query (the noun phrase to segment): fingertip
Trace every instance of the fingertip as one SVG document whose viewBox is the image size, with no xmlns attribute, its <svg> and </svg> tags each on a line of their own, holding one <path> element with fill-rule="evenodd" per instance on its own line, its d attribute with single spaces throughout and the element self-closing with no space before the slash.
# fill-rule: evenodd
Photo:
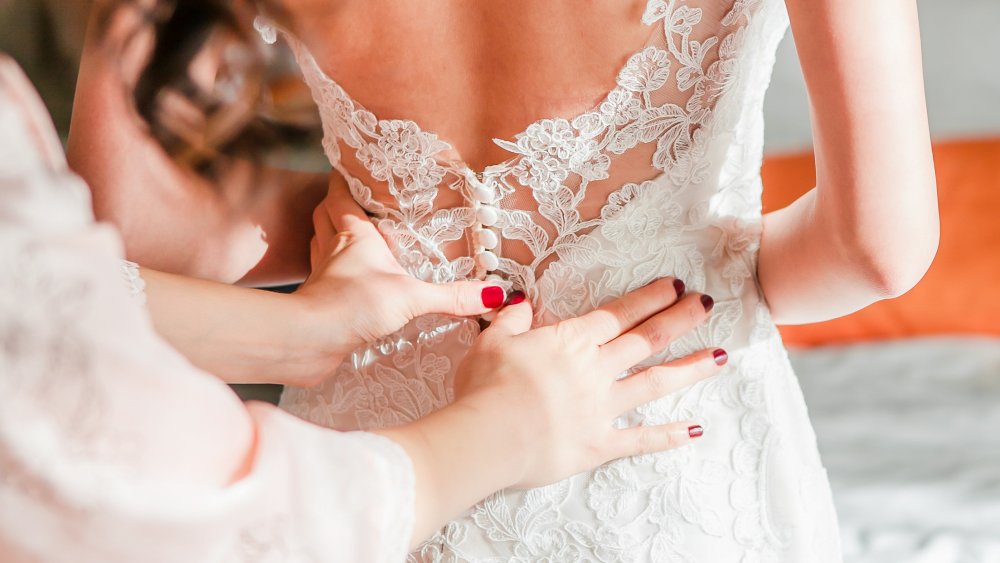
<svg viewBox="0 0 1000 563">
<path fill-rule="evenodd" d="M 502 286 L 494 285 L 487 285 L 480 290 L 480 301 L 483 307 L 489 310 L 497 309 L 504 305 L 507 299 L 505 291 Z"/>
<path fill-rule="evenodd" d="M 497 311 L 498 316 L 515 312 L 519 314 L 523 311 L 527 311 L 530 315 L 532 313 L 533 309 L 531 302 L 523 298 L 522 297 L 519 301 L 505 305 Z"/>
<path fill-rule="evenodd" d="M 506 298 L 503 288 L 486 282 L 475 280 L 469 280 L 440 284 L 435 284 L 427 282 L 418 282 L 423 285 L 421 302 L 417 312 L 421 314 L 430 313 L 436 313 L 460 316 L 469 316 L 482 315 L 495 310 L 502 305 Z"/>
<path fill-rule="evenodd" d="M 530 331 L 533 314 L 533 310 L 530 301 L 524 300 L 517 303 L 503 307 L 496 313 L 496 317 L 490 326 L 490 330 L 498 330 L 515 335 Z"/>
<path fill-rule="evenodd" d="M 728 353 L 722 348 L 719 348 L 712 351 L 712 356 L 713 360 L 717 366 L 723 366 L 727 364 L 729 359 Z"/>
<path fill-rule="evenodd" d="M 505 307 L 520 304 L 526 300 L 526 295 L 521 290 L 517 290 L 509 294 L 504 304 Z"/>
<path fill-rule="evenodd" d="M 686 289 L 685 283 L 681 280 L 675 278 L 672 283 L 676 294 L 676 298 L 679 299 L 683 297 L 685 293 Z"/>
</svg>

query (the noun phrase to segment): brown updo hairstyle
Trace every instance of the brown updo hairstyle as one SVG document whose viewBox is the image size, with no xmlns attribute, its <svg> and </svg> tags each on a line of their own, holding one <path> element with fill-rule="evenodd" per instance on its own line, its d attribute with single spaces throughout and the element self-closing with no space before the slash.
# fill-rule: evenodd
<svg viewBox="0 0 1000 563">
<path fill-rule="evenodd" d="M 111 9 L 126 7 L 138 10 L 147 29 L 152 28 L 152 46 L 146 63 L 137 77 L 132 97 L 139 117 L 147 124 L 149 133 L 175 162 L 210 178 L 220 174 L 235 160 L 260 164 L 277 151 L 292 145 L 302 145 L 318 135 L 313 125 L 284 120 L 269 95 L 266 47 L 248 24 L 253 15 L 235 7 L 234 2 L 219 0 L 125 0 L 111 3 Z"/>
</svg>

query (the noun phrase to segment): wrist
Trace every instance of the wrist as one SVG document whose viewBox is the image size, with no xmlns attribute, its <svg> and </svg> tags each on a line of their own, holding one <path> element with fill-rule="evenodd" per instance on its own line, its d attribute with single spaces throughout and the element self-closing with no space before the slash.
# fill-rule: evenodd
<svg viewBox="0 0 1000 563">
<path fill-rule="evenodd" d="M 379 430 L 375 433 L 391 439 L 404 449 L 412 462 L 416 484 L 416 514 L 415 539 L 422 539 L 490 494 L 521 481 L 527 467 L 529 441 L 516 420 L 501 407 L 508 402 L 468 397 L 461 399 L 425 417 L 401 426 Z"/>
<path fill-rule="evenodd" d="M 252 300 L 247 300 L 247 307 L 242 313 L 243 352 L 239 356 L 242 360 L 240 383 L 264 383 L 303 386 L 315 383 L 316 373 L 322 363 L 318 362 L 318 351 L 304 337 L 307 330 L 302 326 L 307 324 L 308 312 L 298 300 L 289 295 L 259 290 L 246 290 L 252 292 Z"/>
<path fill-rule="evenodd" d="M 536 430 L 525 410 L 514 408 L 515 405 L 523 405 L 527 403 L 513 397 L 504 396 L 505 390 L 491 389 L 479 391 L 471 395 L 463 397 L 448 407 L 455 419 L 455 423 L 464 425 L 470 428 L 469 440 L 484 444 L 488 450 L 484 455 L 491 458 L 492 467 L 496 469 L 496 489 L 509 487 L 521 481 L 528 469 L 532 440 Z"/>
<path fill-rule="evenodd" d="M 280 360 L 284 365 L 279 368 L 291 381 L 285 381 L 293 385 L 307 387 L 321 383 L 341 364 L 346 357 L 364 343 L 348 329 L 357 310 L 346 306 L 350 301 L 332 300 L 303 286 L 292 294 L 274 294 L 281 299 L 281 304 L 274 312 L 272 327 L 269 331 L 281 344 L 280 348 L 284 354 Z"/>
</svg>

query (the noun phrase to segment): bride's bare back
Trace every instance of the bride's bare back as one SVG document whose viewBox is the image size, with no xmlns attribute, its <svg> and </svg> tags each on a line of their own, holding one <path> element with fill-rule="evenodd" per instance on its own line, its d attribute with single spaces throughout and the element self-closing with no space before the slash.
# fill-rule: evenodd
<svg viewBox="0 0 1000 563">
<path fill-rule="evenodd" d="M 417 2 L 288 0 L 272 12 L 286 15 L 279 21 L 303 40 L 321 68 L 355 100 L 380 119 L 409 119 L 451 146 L 441 153 L 479 172 L 512 156 L 492 139 L 511 140 L 533 122 L 552 117 L 574 118 L 595 107 L 609 93 L 624 62 L 659 31 L 636 23 L 656 10 L 669 11 L 677 33 L 694 24 L 690 39 L 701 44 L 699 67 L 706 74 L 719 57 L 727 37 L 766 2 L 762 0 L 595 1 L 529 0 L 467 2 L 439 0 Z M 786 212 L 765 216 L 760 268 L 761 283 L 777 318 L 798 322 L 830 318 L 861 307 L 878 298 L 903 292 L 923 274 L 936 246 L 937 217 L 922 84 L 916 11 L 912 0 L 882 3 L 786 1 L 813 107 L 819 186 Z M 650 176 L 626 173 L 589 187 L 584 213 L 592 216 L 622 181 L 640 181 Z M 695 88 L 675 82 L 660 90 L 658 102 L 686 106 Z M 619 172 L 648 163 L 653 149 L 640 147 L 614 159 Z M 350 173 L 364 177 L 366 171 L 353 159 L 343 159 Z M 674 59 L 670 81 L 678 80 L 681 65 Z M 826 256 L 831 247 L 841 249 L 835 261 Z M 839 298 L 830 299 L 829 287 L 842 289 Z M 445 193 L 442 206 L 455 205 Z M 698 78 L 698 71 L 686 75 L 687 82 Z"/>
<path fill-rule="evenodd" d="M 584 4 L 571 0 L 546 1 L 470 2 L 440 0 L 405 2 L 383 1 L 343 2 L 287 2 L 292 31 L 308 46 L 322 68 L 358 101 L 381 119 L 411 119 L 448 141 L 471 167 L 478 170 L 511 156 L 492 142 L 493 138 L 509 139 L 540 118 L 572 117 L 592 108 L 614 87 L 616 75 L 629 56 L 645 44 L 653 29 L 638 24 L 645 8 L 644 0 L 601 0 Z"/>
<path fill-rule="evenodd" d="M 325 121 L 325 147 L 339 177 L 346 178 L 355 199 L 378 219 L 379 227 L 414 276 L 439 281 L 497 274 L 533 297 L 548 266 L 559 261 L 593 262 L 598 252 L 590 234 L 633 197 L 637 183 L 661 178 L 673 184 L 667 191 L 704 201 L 722 180 L 712 175 L 722 161 L 708 152 L 732 142 L 720 134 L 732 127 L 748 131 L 757 126 L 738 114 L 758 108 L 770 63 L 759 55 L 772 50 L 787 21 L 776 3 L 737 2 L 658 0 L 640 5 L 590 10 L 585 16 L 535 3 L 497 8 L 490 4 L 441 8 L 439 14 L 412 15 L 363 7 L 358 15 L 340 9 L 327 17 L 353 24 L 349 30 L 320 18 L 290 18 L 284 25 L 294 28 L 290 38 Z M 702 277 L 693 261 L 673 274 Z M 728 96 L 731 109 L 716 119 L 717 104 Z M 360 31 L 379 25 L 394 31 L 391 35 Z M 760 166 L 751 159 L 741 166 L 752 176 Z M 652 230 L 644 238 L 660 238 Z M 587 45 L 586 37 L 602 38 Z M 451 34 L 451 25 L 465 32 Z"/>
</svg>

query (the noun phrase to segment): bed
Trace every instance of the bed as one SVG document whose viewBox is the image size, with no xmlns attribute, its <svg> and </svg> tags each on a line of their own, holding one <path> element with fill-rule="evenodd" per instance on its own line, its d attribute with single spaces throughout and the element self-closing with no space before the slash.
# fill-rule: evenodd
<svg viewBox="0 0 1000 563">
<path fill-rule="evenodd" d="M 845 560 L 849 563 L 1000 563 L 1000 339 L 963 337 L 959 338 L 926 338 L 792 350 L 790 355 L 799 375 L 830 479 L 842 526 Z"/>
</svg>

